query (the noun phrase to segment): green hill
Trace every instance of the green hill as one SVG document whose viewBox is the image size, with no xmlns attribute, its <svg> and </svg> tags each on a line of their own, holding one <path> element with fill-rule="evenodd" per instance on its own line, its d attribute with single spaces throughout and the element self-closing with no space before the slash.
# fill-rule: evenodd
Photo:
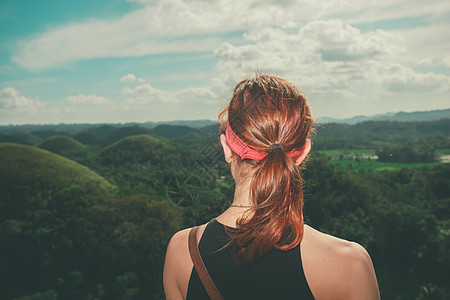
<svg viewBox="0 0 450 300">
<path fill-rule="evenodd" d="M 41 129 L 43 130 L 38 130 L 30 132 L 32 133 L 32 134 L 43 139 L 46 139 L 53 136 L 70 136 L 70 134 L 64 131 L 59 130 L 47 129 Z"/>
<path fill-rule="evenodd" d="M 152 135 L 144 134 L 124 138 L 105 148 L 100 154 L 101 160 L 104 165 L 117 166 L 121 166 L 135 164 L 148 164 L 155 167 L 171 167 L 178 168 L 185 165 L 190 158 L 190 156 L 185 149 L 181 149 L 171 143 L 161 138 L 156 137 Z"/>
<path fill-rule="evenodd" d="M 159 125 L 154 128 L 152 132 L 153 134 L 164 137 L 169 138 L 176 138 L 181 137 L 189 133 L 194 132 L 195 132 L 195 129 L 190 127 L 178 125 L 168 125 L 162 124 L 164 125 Z"/>
<path fill-rule="evenodd" d="M 220 129 L 219 131 L 220 124 L 217 122 L 211 125 L 202 127 L 197 130 L 198 133 L 202 135 L 211 136 L 218 136 L 220 133 Z"/>
<path fill-rule="evenodd" d="M 127 126 L 129 127 L 124 127 L 118 128 L 111 132 L 107 135 L 104 138 L 104 145 L 109 145 L 124 138 L 131 136 L 146 134 L 150 134 L 151 130 L 149 129 L 137 126 Z"/>
<path fill-rule="evenodd" d="M 18 131 L 12 134 L 6 134 L 0 133 L 0 142 L 7 142 L 20 144 L 29 145 L 35 145 L 39 143 L 42 139 L 36 136 L 25 131 Z"/>
<path fill-rule="evenodd" d="M 199 143 L 204 140 L 204 137 L 199 134 L 196 132 L 190 132 L 180 137 L 175 138 L 174 141 L 178 142 L 184 145 L 191 145 Z M 205 146 L 203 145 L 202 145 L 203 147 Z"/>
<path fill-rule="evenodd" d="M 40 194 L 50 194 L 65 188 L 75 186 L 79 186 L 83 188 L 88 188 L 111 189 L 113 186 L 102 177 L 88 168 L 68 159 L 42 149 L 34 147 L 9 143 L 0 143 L 0 191 L 1 195 L 10 194 L 35 195 Z"/>
<path fill-rule="evenodd" d="M 79 142 L 85 145 L 99 145 L 101 144 L 100 140 L 98 136 L 91 132 L 85 131 L 81 131 L 73 136 L 74 139 Z"/>
<path fill-rule="evenodd" d="M 88 132 L 93 134 L 99 137 L 104 137 L 112 132 L 117 129 L 117 125 L 102 125 L 98 126 L 92 126 L 88 128 L 81 131 L 79 132 Z"/>
<path fill-rule="evenodd" d="M 55 153 L 60 154 L 67 151 L 73 151 L 80 150 L 84 148 L 84 145 L 77 141 L 72 138 L 65 136 L 51 136 L 39 145 L 38 147 Z"/>
</svg>

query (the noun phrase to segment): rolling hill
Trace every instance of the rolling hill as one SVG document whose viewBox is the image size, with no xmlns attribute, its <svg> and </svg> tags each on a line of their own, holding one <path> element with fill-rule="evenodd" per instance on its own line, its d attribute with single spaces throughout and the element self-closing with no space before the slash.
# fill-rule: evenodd
<svg viewBox="0 0 450 300">
<path fill-rule="evenodd" d="M 196 132 L 194 131 L 196 130 L 190 127 L 179 125 L 168 125 L 162 124 L 164 125 L 159 125 L 152 129 L 153 134 L 167 138 L 178 138 L 192 132 Z"/>
<path fill-rule="evenodd" d="M 85 146 L 72 138 L 65 136 L 52 136 L 48 138 L 37 147 L 50 151 L 54 153 L 60 154 L 67 151 L 75 151 L 83 149 Z"/>
<path fill-rule="evenodd" d="M 45 150 L 34 147 L 10 143 L 0 143 L 0 193 L 4 196 L 10 194 L 15 194 L 36 196 L 40 194 L 51 194 L 65 188 L 76 186 L 84 188 L 108 190 L 114 187 L 102 177 L 90 169 L 71 160 Z"/>
<path fill-rule="evenodd" d="M 163 138 L 147 134 L 144 134 L 127 137 L 122 139 L 105 148 L 100 154 L 100 160 L 105 165 L 118 167 L 131 164 L 150 165 L 156 167 L 171 167 L 178 168 L 181 166 L 186 166 L 187 160 L 191 157 L 186 150 L 178 147 Z"/>
<path fill-rule="evenodd" d="M 137 126 L 129 126 L 125 127 L 117 128 L 104 137 L 103 142 L 104 145 L 109 145 L 115 142 L 127 137 L 136 135 L 149 134 L 151 133 L 151 130 L 149 129 Z"/>
<path fill-rule="evenodd" d="M 32 134 L 22 130 L 17 130 L 19 131 L 10 134 L 4 133 L 0 133 L 0 143 L 3 142 L 7 142 L 20 144 L 27 145 L 35 145 L 39 143 L 42 139 Z"/>
</svg>

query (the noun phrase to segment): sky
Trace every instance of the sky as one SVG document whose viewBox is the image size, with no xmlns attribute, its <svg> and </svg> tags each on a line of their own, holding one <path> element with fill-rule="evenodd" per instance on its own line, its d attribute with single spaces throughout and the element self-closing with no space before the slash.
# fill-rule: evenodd
<svg viewBox="0 0 450 300">
<path fill-rule="evenodd" d="M 376 1 L 354 0 L 108 0 L 50 0 L 30 1 L 1 0 L 0 5 L 0 124 L 109 123 L 207 119 L 216 120 L 218 113 L 228 100 L 235 84 L 257 72 L 274 75 L 291 81 L 306 95 L 315 117 L 331 117 L 341 119 L 359 115 L 371 115 L 402 111 L 409 112 L 450 108 L 450 0 L 380 0 Z"/>
</svg>

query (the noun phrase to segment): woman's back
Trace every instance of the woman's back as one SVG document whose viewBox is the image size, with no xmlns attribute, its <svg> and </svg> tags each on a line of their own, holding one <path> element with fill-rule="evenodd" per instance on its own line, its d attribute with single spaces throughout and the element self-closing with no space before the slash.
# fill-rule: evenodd
<svg viewBox="0 0 450 300">
<path fill-rule="evenodd" d="M 304 96 L 294 85 L 282 79 L 263 75 L 252 79 L 244 80 L 236 86 L 229 104 L 219 115 L 222 134 L 220 138 L 226 162 L 230 164 L 230 171 L 235 183 L 235 192 L 231 206 L 208 225 L 200 226 L 197 243 L 201 240 L 200 251 L 213 280 L 225 299 L 309 299 L 313 294 L 316 299 L 379 299 L 376 277 L 370 257 L 364 248 L 359 245 L 324 234 L 303 224 L 303 199 L 302 180 L 298 167 L 305 159 L 311 148 L 310 139 L 313 119 Z M 189 254 L 187 229 L 175 234 L 168 246 L 164 271 L 164 287 L 168 299 L 201 299 L 206 297 L 200 283 Z M 229 235 L 222 224 L 235 228 Z"/>
<path fill-rule="evenodd" d="M 247 266 L 239 266 L 234 264 L 233 259 L 227 248 L 223 248 L 229 241 L 227 230 L 232 232 L 232 228 L 225 229 L 224 225 L 213 219 L 208 223 L 199 243 L 199 250 L 210 276 L 225 299 L 313 299 L 303 271 L 300 249 L 300 245 L 287 251 L 274 250 L 265 255 L 262 259 Z M 209 298 L 194 267 L 190 276 L 187 294 L 187 299 L 201 300 Z"/>
<path fill-rule="evenodd" d="M 291 297 L 282 297 L 283 293 L 276 284 L 270 284 L 258 281 L 259 274 L 253 273 L 256 277 L 246 278 L 241 282 L 236 283 L 238 277 L 241 281 L 245 272 L 240 274 L 240 268 L 233 269 L 234 263 L 229 261 L 227 266 L 216 264 L 210 266 L 207 247 L 211 251 L 214 247 L 201 242 L 206 231 L 205 241 L 209 240 L 208 235 L 214 235 L 223 236 L 223 223 L 233 227 L 233 215 L 226 211 L 209 225 L 210 229 L 206 230 L 208 224 L 200 226 L 198 240 L 202 258 L 205 262 L 213 280 L 224 297 L 223 299 L 311 299 L 309 293 L 313 295 L 315 299 L 344 299 L 348 300 L 357 299 L 379 299 L 379 292 L 375 273 L 370 257 L 365 249 L 357 244 L 322 233 L 306 225 L 303 239 L 299 247 L 286 251 L 287 255 L 280 260 L 285 262 L 293 260 L 293 265 L 289 265 L 286 270 L 279 268 L 283 272 L 277 274 L 275 280 L 282 279 L 289 283 L 289 291 L 298 291 L 298 294 Z M 198 286 L 200 283 L 190 256 L 188 246 L 188 234 L 190 229 L 186 229 L 177 233 L 172 237 L 167 250 L 164 274 L 164 286 L 168 300 L 189 299 L 209 299 L 204 293 L 203 288 Z M 263 274 L 277 268 L 278 259 L 266 258 L 266 270 L 258 270 Z M 236 293 L 229 298 L 225 290 L 234 288 Z M 284 272 L 295 273 L 294 278 L 288 278 Z M 234 273 L 230 273 L 225 270 L 232 269 Z M 251 295 L 246 298 L 239 294 Z M 244 282 L 250 282 L 249 286 L 245 286 Z M 276 298 L 271 296 L 277 294 Z M 260 298 L 260 294 L 265 295 Z"/>
</svg>

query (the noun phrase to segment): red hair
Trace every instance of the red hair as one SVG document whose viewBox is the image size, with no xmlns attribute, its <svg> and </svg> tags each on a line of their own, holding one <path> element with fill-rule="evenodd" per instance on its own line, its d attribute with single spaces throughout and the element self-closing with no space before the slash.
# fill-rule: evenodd
<svg viewBox="0 0 450 300">
<path fill-rule="evenodd" d="M 238 264 L 246 265 L 259 258 L 273 249 L 285 250 L 292 249 L 301 242 L 303 235 L 303 194 L 300 173 L 295 162 L 295 157 L 290 157 L 286 154 L 293 149 L 304 147 L 306 140 L 311 134 L 313 120 L 304 95 L 291 83 L 282 79 L 265 75 L 256 75 L 255 78 L 242 81 L 235 88 L 231 99 L 227 107 L 220 112 L 221 131 L 225 132 L 228 123 L 232 130 L 249 148 L 262 152 L 270 153 L 260 160 L 244 159 L 240 162 L 252 164 L 254 170 L 250 190 L 250 200 L 255 206 L 248 215 L 237 220 L 237 230 L 230 234 L 231 239 L 229 245 L 235 260 Z M 280 146 L 269 149 L 274 143 Z M 225 114 L 228 120 L 224 121 Z"/>
</svg>

